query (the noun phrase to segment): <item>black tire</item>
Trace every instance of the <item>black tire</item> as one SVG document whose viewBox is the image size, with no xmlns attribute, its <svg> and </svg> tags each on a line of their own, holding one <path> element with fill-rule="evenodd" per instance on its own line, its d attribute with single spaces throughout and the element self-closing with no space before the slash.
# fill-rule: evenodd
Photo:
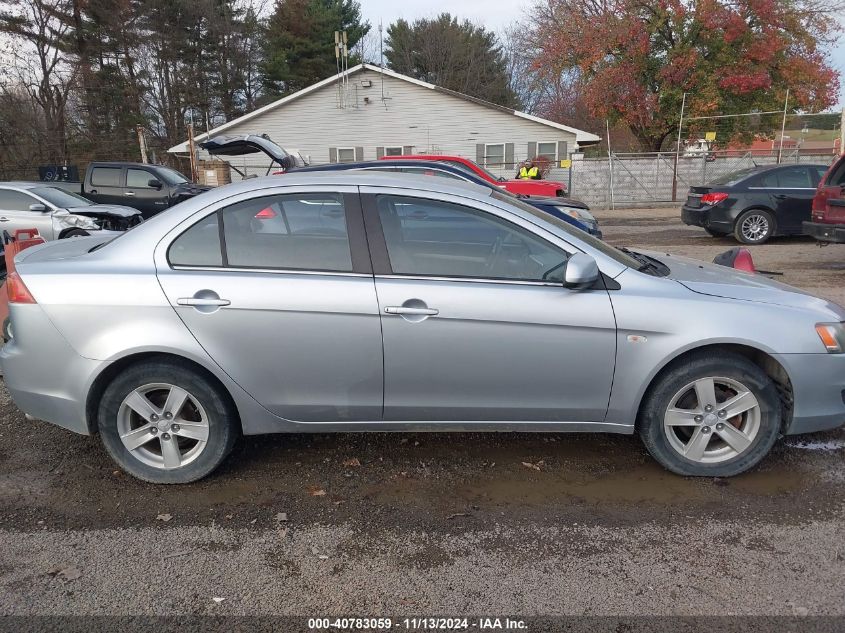
<svg viewBox="0 0 845 633">
<path fill-rule="evenodd" d="M 771 379 L 756 365 L 743 356 L 727 352 L 703 352 L 671 365 L 661 373 L 649 389 L 641 407 L 637 425 L 640 436 L 650 454 L 664 467 L 674 473 L 686 476 L 725 477 L 736 475 L 753 468 L 768 454 L 781 432 L 781 403 L 776 387 Z M 741 384 L 754 395 L 759 406 L 759 425 L 753 440 L 744 450 L 733 457 L 720 462 L 712 463 L 691 460 L 681 454 L 672 444 L 664 424 L 664 417 L 674 397 L 688 385 L 701 378 L 716 378 L 729 379 Z M 718 446 L 722 436 L 708 430 L 713 433 L 710 446 Z"/>
<path fill-rule="evenodd" d="M 2 327 L 2 334 L 4 342 L 9 342 L 12 337 L 12 331 L 10 318 L 6 317 L 3 322 Z"/>
<path fill-rule="evenodd" d="M 749 209 L 740 214 L 735 223 L 734 228 L 734 235 L 737 241 L 745 244 L 756 245 L 763 244 L 769 240 L 775 232 L 776 226 L 775 220 L 772 214 L 768 211 L 761 209 Z M 760 227 L 759 231 L 755 230 L 754 227 Z"/>
<path fill-rule="evenodd" d="M 122 371 L 105 389 L 98 407 L 98 426 L 102 441 L 108 453 L 121 468 L 136 478 L 152 483 L 169 484 L 189 483 L 205 477 L 218 467 L 231 451 L 239 435 L 240 427 L 236 411 L 229 398 L 216 383 L 186 363 L 150 360 L 133 365 Z M 119 416 L 123 402 L 135 390 L 150 384 L 169 384 L 185 390 L 202 408 L 207 424 L 207 437 L 205 444 L 194 459 L 187 464 L 170 469 L 149 465 L 128 450 L 121 439 L 119 429 Z M 174 438 L 179 433 L 173 432 L 173 440 L 190 443 L 194 440 Z M 163 455 L 160 445 L 163 435 L 158 438 L 159 453 Z M 152 438 L 146 446 L 153 444 L 153 451 L 156 446 Z M 138 425 L 145 422 L 137 417 Z"/>
<path fill-rule="evenodd" d="M 716 230 L 708 227 L 704 227 L 704 229 L 707 233 L 709 235 L 712 237 L 723 237 L 728 234 L 727 233 L 723 231 Z"/>
<path fill-rule="evenodd" d="M 61 235 L 61 239 L 76 237 L 89 236 L 90 234 L 86 230 L 75 228 L 76 229 L 71 229 Z"/>
</svg>

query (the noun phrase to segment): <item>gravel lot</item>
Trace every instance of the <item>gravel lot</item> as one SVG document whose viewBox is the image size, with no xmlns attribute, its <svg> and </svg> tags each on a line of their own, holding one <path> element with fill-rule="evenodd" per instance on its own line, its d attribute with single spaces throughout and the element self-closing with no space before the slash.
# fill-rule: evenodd
<svg viewBox="0 0 845 633">
<path fill-rule="evenodd" d="M 0 614 L 295 614 L 300 615 L 483 614 L 845 615 L 844 431 L 782 440 L 760 468 L 731 480 L 683 479 L 661 470 L 633 437 L 573 435 L 485 434 L 399 434 L 280 436 L 243 439 L 221 471 L 202 482 L 182 487 L 158 487 L 138 482 L 116 471 L 96 438 L 80 437 L 43 423 L 27 422 L 0 388 Z M 681 225 L 674 208 L 597 212 L 608 241 L 708 259 L 736 244 Z M 808 239 L 780 239 L 752 250 L 759 268 L 784 272 L 784 281 L 845 304 L 845 247 L 820 248 Z"/>
</svg>

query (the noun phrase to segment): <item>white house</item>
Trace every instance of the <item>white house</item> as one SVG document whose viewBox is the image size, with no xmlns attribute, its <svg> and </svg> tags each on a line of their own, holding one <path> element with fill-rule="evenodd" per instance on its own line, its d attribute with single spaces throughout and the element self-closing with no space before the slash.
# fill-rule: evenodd
<svg viewBox="0 0 845 633">
<path fill-rule="evenodd" d="M 501 174 L 511 174 L 518 163 L 528 157 L 545 156 L 556 164 L 578 148 L 599 142 L 600 138 L 594 134 L 500 106 L 369 64 L 361 64 L 350 69 L 344 74 L 331 77 L 197 136 L 197 142 L 221 134 L 264 134 L 289 151 L 295 149 L 315 163 L 373 160 L 385 155 L 428 153 L 459 155 L 472 159 Z M 227 158 L 230 163 L 250 175 L 263 174 L 268 162 L 255 155 Z M 188 154 L 188 145 L 187 141 L 168 149 L 170 153 Z"/>
</svg>

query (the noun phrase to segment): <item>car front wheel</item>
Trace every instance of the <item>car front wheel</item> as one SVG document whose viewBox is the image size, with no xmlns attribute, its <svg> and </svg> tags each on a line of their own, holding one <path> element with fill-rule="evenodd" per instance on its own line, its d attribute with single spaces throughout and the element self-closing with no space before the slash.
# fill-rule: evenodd
<svg viewBox="0 0 845 633">
<path fill-rule="evenodd" d="M 101 399 L 98 412 L 98 425 L 103 444 L 113 459 L 128 473 L 142 480 L 154 483 L 186 483 L 198 480 L 212 472 L 229 454 L 237 438 L 239 426 L 233 405 L 212 380 L 188 365 L 169 361 L 149 361 L 134 365 L 123 371 L 108 385 Z"/>
<path fill-rule="evenodd" d="M 739 474 L 755 466 L 767 455 L 780 433 L 781 407 L 777 390 L 772 380 L 757 366 L 743 356 L 729 353 L 699 355 L 667 370 L 651 388 L 640 414 L 638 425 L 641 438 L 651 455 L 667 469 L 680 475 L 722 477 Z"/>
</svg>

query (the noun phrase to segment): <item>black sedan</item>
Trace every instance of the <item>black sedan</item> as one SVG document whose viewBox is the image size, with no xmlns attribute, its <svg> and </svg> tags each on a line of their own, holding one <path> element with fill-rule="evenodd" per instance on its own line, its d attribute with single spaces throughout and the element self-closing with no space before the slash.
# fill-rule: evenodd
<svg viewBox="0 0 845 633">
<path fill-rule="evenodd" d="M 758 167 L 731 173 L 706 186 L 692 187 L 682 208 L 682 219 L 685 224 L 703 227 L 711 236 L 722 236 L 732 234 L 740 242 L 747 244 L 762 244 L 774 236 L 802 234 L 802 222 L 810 219 L 812 201 L 819 181 L 830 166 L 819 164 L 791 164 L 778 166 Z"/>
</svg>

